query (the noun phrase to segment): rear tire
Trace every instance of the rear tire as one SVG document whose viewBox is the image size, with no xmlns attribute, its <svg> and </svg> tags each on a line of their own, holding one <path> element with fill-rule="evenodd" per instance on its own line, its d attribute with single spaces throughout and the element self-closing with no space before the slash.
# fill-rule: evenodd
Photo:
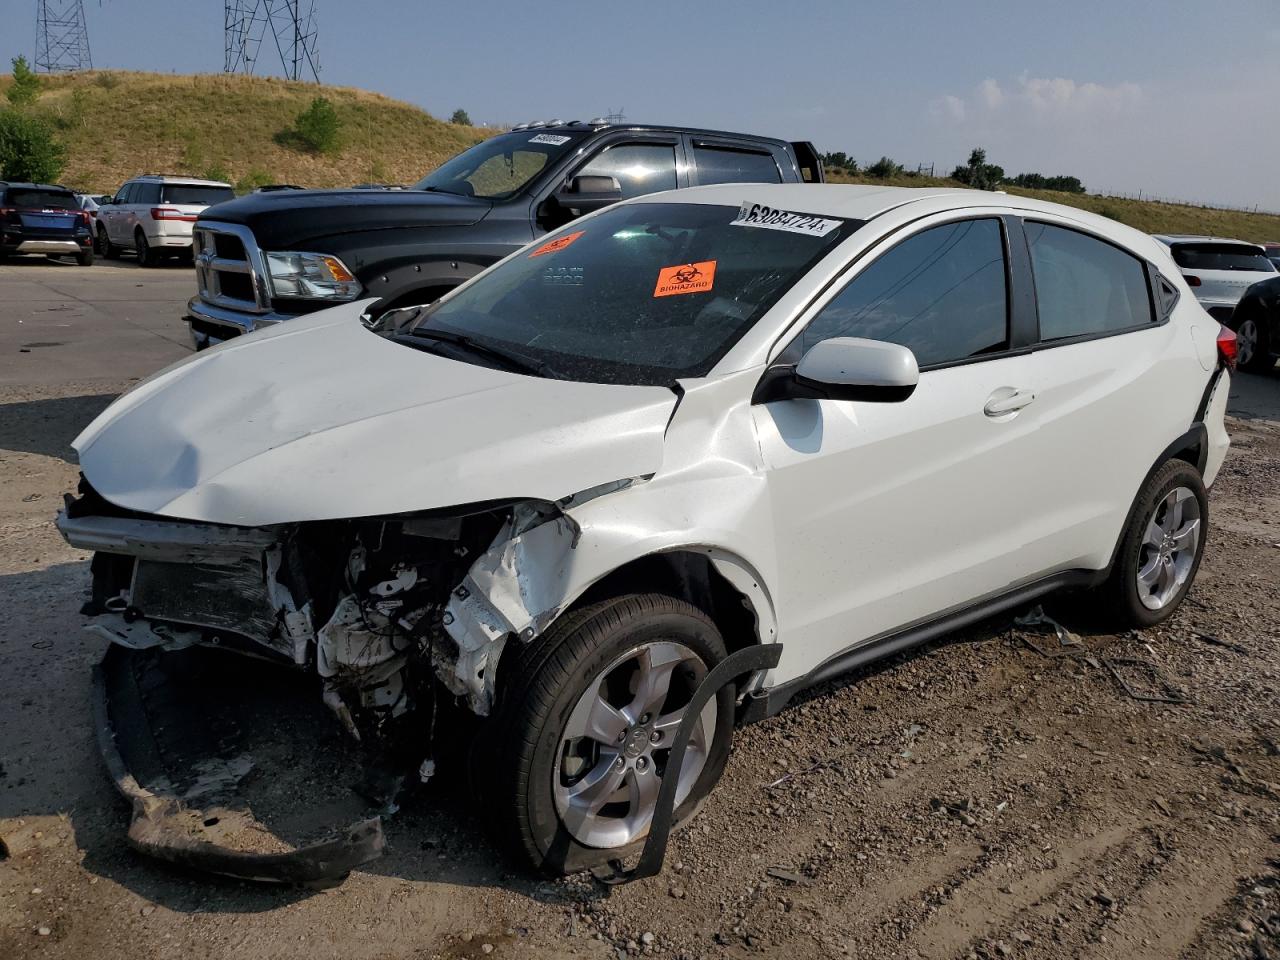
<svg viewBox="0 0 1280 960">
<path fill-rule="evenodd" d="M 1194 582 L 1207 540 L 1208 504 L 1204 484 L 1197 467 L 1182 460 L 1171 460 L 1158 469 L 1143 488 L 1129 517 L 1112 570 L 1106 582 L 1100 588 L 1111 623 L 1116 629 L 1147 628 L 1171 618 Z"/>
<path fill-rule="evenodd" d="M 83 250 L 76 254 L 77 263 L 82 266 L 92 266 L 94 262 L 94 249 L 91 247 Z"/>
<path fill-rule="evenodd" d="M 491 814 L 490 822 L 511 854 L 548 874 L 569 874 L 638 852 L 645 840 L 671 734 L 682 701 L 727 653 L 719 632 L 703 612 L 683 601 L 654 593 L 613 598 L 566 614 L 537 640 L 526 645 L 512 639 L 501 665 L 499 703 L 472 751 L 471 769 Z M 729 754 L 734 714 L 734 689 L 729 684 L 706 706 L 697 750 L 692 742 L 684 764 L 689 783 L 674 815 L 676 826 L 694 815 L 719 779 Z M 621 739 L 576 734 L 583 708 L 601 702 L 612 704 L 609 721 L 618 721 Z M 647 679 L 665 671 L 669 684 L 645 711 Z"/>
<path fill-rule="evenodd" d="M 137 230 L 135 236 L 135 249 L 137 264 L 142 267 L 153 267 L 157 265 L 159 258 L 155 250 L 150 246 L 145 234 L 142 230 Z"/>
</svg>

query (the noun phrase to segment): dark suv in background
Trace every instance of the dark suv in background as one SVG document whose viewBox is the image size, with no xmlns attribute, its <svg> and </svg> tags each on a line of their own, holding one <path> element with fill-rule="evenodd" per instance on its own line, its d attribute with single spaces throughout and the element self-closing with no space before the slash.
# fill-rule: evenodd
<svg viewBox="0 0 1280 960">
<path fill-rule="evenodd" d="M 64 186 L 0 181 L 0 258 L 15 254 L 44 254 L 53 259 L 71 255 L 83 266 L 91 265 L 94 259 L 92 217 L 81 206 L 75 194 Z"/>
<path fill-rule="evenodd" d="M 520 247 L 583 214 L 624 199 L 673 189 L 707 184 L 822 181 L 821 161 L 811 144 L 742 134 L 654 125 L 616 125 L 603 121 L 530 123 L 485 140 L 443 164 L 409 190 L 305 190 L 258 193 L 217 205 L 199 216 L 193 236 L 198 295 L 188 303 L 188 320 L 197 348 L 341 302 L 376 297 L 372 312 L 428 303 Z"/>
</svg>

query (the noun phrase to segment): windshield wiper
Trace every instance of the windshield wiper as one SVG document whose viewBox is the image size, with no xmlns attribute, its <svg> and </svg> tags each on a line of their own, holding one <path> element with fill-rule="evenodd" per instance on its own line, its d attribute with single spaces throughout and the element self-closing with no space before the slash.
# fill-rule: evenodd
<svg viewBox="0 0 1280 960">
<path fill-rule="evenodd" d="M 553 379 L 564 379 L 561 375 L 546 363 L 528 355 L 480 342 L 465 334 L 440 328 L 426 329 L 419 328 L 399 335 L 395 338 L 427 339 L 446 344 L 498 363 L 502 368 L 519 373 L 530 373 Z"/>
</svg>

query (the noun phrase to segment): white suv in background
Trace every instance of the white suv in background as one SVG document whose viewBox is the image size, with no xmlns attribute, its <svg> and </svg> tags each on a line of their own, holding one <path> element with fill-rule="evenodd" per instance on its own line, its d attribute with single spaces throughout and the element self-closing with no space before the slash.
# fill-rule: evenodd
<svg viewBox="0 0 1280 960">
<path fill-rule="evenodd" d="M 1262 246 L 1237 240 L 1198 236 L 1174 235 L 1155 235 L 1155 239 L 1169 247 L 1173 258 L 1196 298 L 1208 313 L 1220 322 L 1226 323 L 1247 289 L 1256 282 L 1274 278 L 1278 272 Z"/>
<path fill-rule="evenodd" d="M 144 175 L 126 182 L 114 196 L 103 201 L 98 209 L 96 238 L 98 252 L 106 258 L 117 258 L 124 247 L 134 250 L 140 266 L 154 266 L 163 255 L 189 255 L 192 248 L 192 227 L 200 213 L 209 206 L 235 197 L 232 187 L 225 182 L 164 175 Z"/>
</svg>

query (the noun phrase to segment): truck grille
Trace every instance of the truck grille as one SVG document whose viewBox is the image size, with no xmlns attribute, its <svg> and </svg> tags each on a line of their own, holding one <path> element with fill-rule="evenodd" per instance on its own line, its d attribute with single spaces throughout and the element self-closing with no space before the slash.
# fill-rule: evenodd
<svg viewBox="0 0 1280 960">
<path fill-rule="evenodd" d="M 200 299 L 209 304 L 240 311 L 262 313 L 270 310 L 270 297 L 267 291 L 263 257 L 250 230 L 243 226 L 202 221 L 193 229 L 193 253 Z"/>
</svg>

